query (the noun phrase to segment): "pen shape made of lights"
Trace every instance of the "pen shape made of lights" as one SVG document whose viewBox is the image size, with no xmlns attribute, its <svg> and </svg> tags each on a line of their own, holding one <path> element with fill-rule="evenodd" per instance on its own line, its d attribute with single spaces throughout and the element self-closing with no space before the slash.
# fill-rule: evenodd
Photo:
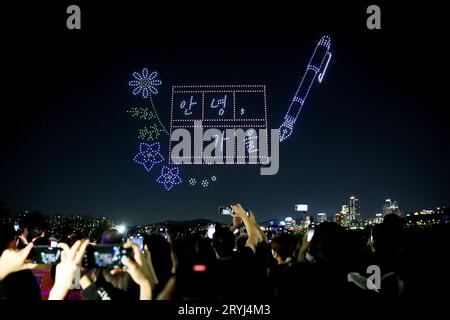
<svg viewBox="0 0 450 320">
<path fill-rule="evenodd" d="M 323 79 L 330 60 L 332 55 L 330 51 L 331 43 L 331 39 L 327 36 L 323 36 L 319 41 L 316 46 L 295 94 L 279 130 L 280 136 L 280 142 L 285 140 L 293 133 L 293 127 L 306 100 L 309 92 L 316 79 L 320 84 Z"/>
</svg>

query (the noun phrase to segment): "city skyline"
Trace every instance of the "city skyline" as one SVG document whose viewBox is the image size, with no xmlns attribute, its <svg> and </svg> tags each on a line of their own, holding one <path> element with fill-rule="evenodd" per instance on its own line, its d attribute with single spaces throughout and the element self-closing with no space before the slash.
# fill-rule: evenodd
<svg viewBox="0 0 450 320">
<path fill-rule="evenodd" d="M 225 225 L 231 225 L 230 216 L 217 216 L 217 219 L 211 219 L 199 218 L 183 221 L 167 220 L 155 221 L 137 224 L 130 224 L 125 221 L 114 221 L 106 217 L 94 217 L 90 215 L 52 215 L 35 212 L 21 212 L 7 216 L 0 212 L 0 223 L 14 225 L 16 231 L 29 227 L 45 230 L 50 238 L 64 234 L 68 236 L 72 233 L 76 234 L 87 235 L 91 238 L 99 238 L 104 231 L 112 228 L 117 229 L 120 234 L 127 235 L 133 235 L 159 233 L 163 231 L 167 233 L 167 228 L 172 231 L 185 229 L 190 226 L 200 230 L 206 231 L 208 224 L 217 223 Z M 320 213 L 307 215 L 302 213 L 287 217 L 274 217 L 266 221 L 257 221 L 260 226 L 264 228 L 276 227 L 277 232 L 279 226 L 296 231 L 306 228 L 312 223 L 316 225 L 326 221 L 335 222 L 346 228 L 357 229 L 363 229 L 383 222 L 384 216 L 380 213 L 373 217 L 350 221 L 341 213 L 329 216 L 325 213 Z M 418 210 L 399 217 L 405 221 L 405 226 L 416 226 L 432 224 L 448 223 L 450 216 L 450 207 L 438 207 L 431 210 Z"/>
<path fill-rule="evenodd" d="M 361 214 L 358 220 L 363 221 L 372 219 L 378 217 L 383 217 L 387 214 L 393 213 L 402 217 L 422 211 L 433 211 L 448 207 L 447 205 L 439 205 L 423 208 L 416 208 L 406 211 L 401 208 L 396 200 L 386 199 L 384 202 L 380 203 L 380 208 L 372 214 Z M 343 212 L 342 207 L 347 206 L 348 208 L 348 205 L 341 206 L 341 210 L 336 210 L 332 212 L 316 211 L 309 210 L 310 205 L 308 205 L 308 212 L 299 212 L 294 210 L 290 213 L 261 218 L 262 217 L 257 216 L 258 221 L 267 221 L 275 219 L 284 219 L 288 216 L 297 220 L 303 218 L 306 216 L 311 216 L 316 220 L 318 215 L 325 215 L 325 220 L 335 217 L 339 214 L 344 214 L 347 223 L 352 221 L 350 212 Z M 230 220 L 229 216 L 214 215 L 202 216 L 191 216 L 185 219 L 162 219 L 165 217 L 162 217 L 153 221 L 144 220 L 138 221 L 124 217 L 117 219 L 112 219 L 120 224 L 126 223 L 130 225 L 143 225 L 157 223 L 164 221 L 187 221 L 199 219 L 209 219 L 215 221 L 225 222 Z M 4 212 L 8 211 L 10 215 L 19 214 L 29 214 L 38 212 L 49 217 L 60 217 L 65 218 L 72 217 L 91 217 L 95 219 L 110 219 L 112 218 L 106 214 L 101 214 L 99 215 L 92 212 L 80 213 L 81 212 L 67 214 L 60 212 L 56 213 L 40 211 L 41 210 L 10 210 L 6 205 L 0 209 L 6 210 Z M 389 200 L 396 205 L 389 207 L 391 211 L 386 212 L 386 204 Z M 354 195 L 349 196 L 350 201 Z"/>
</svg>

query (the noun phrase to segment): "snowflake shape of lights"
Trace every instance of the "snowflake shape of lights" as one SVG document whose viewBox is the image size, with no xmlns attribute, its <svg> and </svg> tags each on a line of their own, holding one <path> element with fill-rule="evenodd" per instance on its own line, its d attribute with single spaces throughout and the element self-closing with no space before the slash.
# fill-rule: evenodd
<svg viewBox="0 0 450 320">
<path fill-rule="evenodd" d="M 190 178 L 189 180 L 189 184 L 192 186 L 196 185 L 196 179 L 194 178 Z"/>
<path fill-rule="evenodd" d="M 156 181 L 164 186 L 164 187 L 167 191 L 171 190 L 174 186 L 180 184 L 182 181 L 179 175 L 179 169 L 180 168 L 176 167 L 171 168 L 166 166 L 163 166 L 161 171 L 161 175 L 158 177 Z"/>
<path fill-rule="evenodd" d="M 209 184 L 208 180 L 202 180 L 202 186 L 206 188 L 206 186 L 207 188 Z"/>
<path fill-rule="evenodd" d="M 216 176 L 212 176 L 211 179 L 211 181 L 215 182 L 217 180 Z"/>
<path fill-rule="evenodd" d="M 133 73 L 134 80 L 129 81 L 129 86 L 136 87 L 132 90 L 133 95 L 137 95 L 142 92 L 143 99 L 148 99 L 149 94 L 158 94 L 157 86 L 161 85 L 161 81 L 156 78 L 158 74 L 155 70 L 149 74 L 148 68 L 143 68 L 142 75 L 140 73 L 136 72 Z"/>
<path fill-rule="evenodd" d="M 135 156 L 133 160 L 137 163 L 143 166 L 148 173 L 151 170 L 155 164 L 161 163 L 164 159 L 160 151 L 160 142 L 156 142 L 151 144 L 144 143 L 140 143 L 139 148 L 139 153 Z"/>
</svg>

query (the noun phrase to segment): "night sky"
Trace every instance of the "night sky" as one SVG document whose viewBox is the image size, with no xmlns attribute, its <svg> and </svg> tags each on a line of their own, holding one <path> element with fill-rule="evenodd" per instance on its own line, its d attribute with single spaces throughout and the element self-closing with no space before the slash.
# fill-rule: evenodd
<svg viewBox="0 0 450 320">
<path fill-rule="evenodd" d="M 445 45 L 444 10 L 403 5 L 396 8 L 379 2 L 382 12 L 382 30 L 367 30 L 365 9 L 372 3 L 306 6 L 299 4 L 273 7 L 260 3 L 254 6 L 215 2 L 205 7 L 185 5 L 176 9 L 174 4 L 160 7 L 148 2 L 147 7 L 131 1 L 94 6 L 84 0 L 80 5 L 82 14 L 82 31 L 67 31 L 65 9 L 69 3 L 37 4 L 32 8 L 15 8 L 8 11 L 7 28 L 3 28 L 4 75 L 2 83 L 6 85 L 1 117 L 0 198 L 5 198 L 11 210 L 37 210 L 50 214 L 87 214 L 110 217 L 115 221 L 131 224 L 155 222 L 170 219 L 217 218 L 217 207 L 237 202 L 254 211 L 259 220 L 292 215 L 295 203 L 308 203 L 312 213 L 323 212 L 334 215 L 353 193 L 359 198 L 364 217 L 369 217 L 380 211 L 384 198 L 396 199 L 404 212 L 449 205 L 450 177 L 448 127 L 448 83 L 445 78 L 448 66 Z M 290 139 L 280 144 L 280 170 L 276 176 L 260 176 L 258 166 L 182 166 L 183 184 L 168 192 L 155 182 L 156 172 L 148 173 L 132 160 L 138 149 L 137 129 L 140 125 L 124 112 L 130 107 L 144 105 L 144 99 L 132 95 L 128 82 L 133 71 L 141 71 L 143 67 L 158 71 L 162 84 L 154 99 L 164 125 L 169 123 L 171 85 L 209 84 L 264 84 L 267 88 L 269 127 L 279 127 L 315 45 L 322 35 L 331 36 L 333 57 L 322 84 L 313 86 Z M 200 179 L 216 175 L 218 180 L 207 188 L 190 187 L 187 181 L 191 176 Z M 168 136 L 160 141 L 167 148 Z"/>
</svg>

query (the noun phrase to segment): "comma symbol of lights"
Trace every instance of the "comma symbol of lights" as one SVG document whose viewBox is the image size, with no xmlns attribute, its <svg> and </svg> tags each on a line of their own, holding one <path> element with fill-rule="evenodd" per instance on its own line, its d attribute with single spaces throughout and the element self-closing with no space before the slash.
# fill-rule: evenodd
<svg viewBox="0 0 450 320">
<path fill-rule="evenodd" d="M 316 78 L 319 83 L 321 83 L 323 79 L 332 55 L 330 51 L 331 39 L 327 36 L 323 36 L 319 41 L 316 46 L 299 85 L 288 110 L 284 117 L 284 121 L 279 129 L 280 133 L 280 142 L 284 141 L 292 134 L 294 125 L 305 102 L 309 92 Z"/>
</svg>

